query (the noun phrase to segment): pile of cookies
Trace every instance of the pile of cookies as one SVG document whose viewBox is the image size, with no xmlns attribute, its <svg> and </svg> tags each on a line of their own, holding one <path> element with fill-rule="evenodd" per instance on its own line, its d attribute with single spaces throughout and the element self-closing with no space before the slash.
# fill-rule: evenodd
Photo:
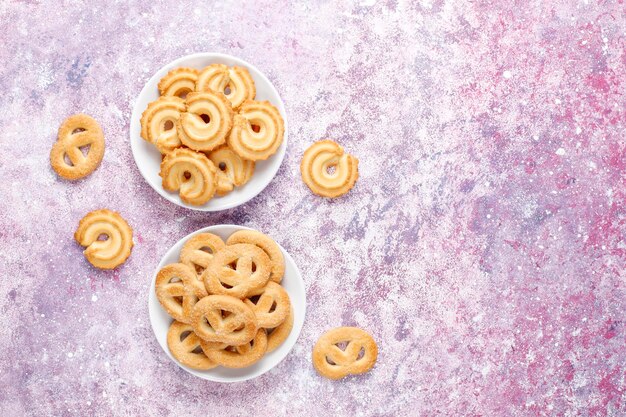
<svg viewBox="0 0 626 417">
<path fill-rule="evenodd" d="M 162 307 L 174 320 L 168 331 L 167 342 L 171 354 L 182 364 L 195 369 L 206 370 L 220 365 L 229 368 L 243 368 L 255 363 L 286 340 L 293 326 L 293 311 L 289 295 L 280 284 L 285 270 L 284 258 L 280 247 L 269 237 L 257 231 L 241 230 L 234 233 L 224 242 L 219 236 L 209 233 L 196 234 L 186 242 L 181 250 L 179 262 L 167 265 L 157 273 L 155 285 L 156 295 Z"/>
<path fill-rule="evenodd" d="M 278 109 L 267 101 L 255 101 L 256 89 L 254 81 L 246 68 L 221 64 L 212 64 L 201 70 L 190 68 L 175 68 L 161 79 L 158 86 L 160 97 L 148 105 L 141 118 L 141 137 L 156 146 L 163 156 L 160 173 L 163 189 L 179 193 L 181 200 L 191 205 L 203 205 L 216 195 L 222 196 L 249 181 L 254 172 L 255 161 L 265 160 L 278 151 L 284 136 L 284 121 Z"/>
</svg>

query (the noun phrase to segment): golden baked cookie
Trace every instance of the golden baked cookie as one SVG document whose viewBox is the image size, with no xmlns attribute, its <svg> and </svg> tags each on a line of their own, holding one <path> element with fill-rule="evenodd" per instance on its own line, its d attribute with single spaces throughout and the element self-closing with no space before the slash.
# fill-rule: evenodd
<svg viewBox="0 0 626 417">
<path fill-rule="evenodd" d="M 291 304 L 289 296 L 282 286 L 270 280 L 260 294 L 243 300 L 255 313 L 259 326 L 265 328 L 273 328 L 279 326 L 287 317 L 291 308 Z"/>
<path fill-rule="evenodd" d="M 170 71 L 159 81 L 158 88 L 161 96 L 174 96 L 183 97 L 187 94 L 194 91 L 199 71 L 193 68 L 187 68 L 183 67 L 181 68 L 177 68 Z"/>
<path fill-rule="evenodd" d="M 185 105 L 184 100 L 178 97 L 163 96 L 150 103 L 146 109 L 142 114 L 141 121 L 141 135 L 143 139 L 155 145 L 162 154 L 165 154 L 182 145 L 179 137 L 177 123 L 181 113 L 185 111 Z"/>
<path fill-rule="evenodd" d="M 161 164 L 161 170 L 159 175 L 162 177 L 162 184 L 164 189 L 168 191 L 178 191 L 181 199 L 188 204 L 197 205 L 202 205 L 211 199 L 215 194 L 217 187 L 217 172 L 215 166 L 204 154 L 188 149 L 182 148 L 178 148 L 167 154 Z"/>
<path fill-rule="evenodd" d="M 224 349 L 211 349 L 211 346 L 202 345 L 205 355 L 211 360 L 219 365 L 229 368 L 242 368 L 247 367 L 257 362 L 263 357 L 266 352 L 267 346 L 267 338 L 265 329 L 259 329 L 256 334 L 253 340 L 243 344 L 235 346 L 229 346 Z"/>
<path fill-rule="evenodd" d="M 199 92 L 189 93 L 186 98 L 186 112 L 182 113 L 178 121 L 178 132 L 182 143 L 189 148 L 200 151 L 209 151 L 224 143 L 233 123 L 233 111 L 229 102 L 223 94 L 209 90 L 205 92 Z"/>
<path fill-rule="evenodd" d="M 212 342 L 225 343 L 232 346 L 237 346 L 248 342 L 253 339 L 258 330 L 258 323 L 253 311 L 242 301 L 234 297 L 222 295 L 210 295 L 199 300 L 193 309 L 191 316 L 191 323 L 196 334 L 205 341 Z"/>
<path fill-rule="evenodd" d="M 101 269 L 113 269 L 125 262 L 130 255 L 133 245 L 133 230 L 123 218 L 116 212 L 106 209 L 101 209 L 90 212 L 81 219 L 74 235 L 76 241 L 82 246 L 86 247 L 83 253 L 89 262 L 94 266 Z M 106 240 L 100 240 L 100 236 L 105 236 Z"/>
<path fill-rule="evenodd" d="M 222 240 L 219 236 L 209 233 L 200 233 L 187 240 L 180 252 L 180 261 L 195 270 L 198 276 L 204 271 L 213 257 L 213 255 L 227 245 Z M 204 288 L 204 284 L 202 281 L 202 285 Z"/>
<path fill-rule="evenodd" d="M 52 147 L 50 154 L 51 165 L 58 175 L 66 179 L 73 180 L 85 177 L 97 168 L 103 158 L 105 147 L 104 135 L 100 126 L 92 117 L 84 114 L 77 114 L 67 118 L 59 127 L 57 140 Z"/>
<path fill-rule="evenodd" d="M 273 351 L 281 345 L 287 338 L 292 331 L 294 321 L 293 308 L 294 307 L 290 306 L 290 310 L 288 315 L 284 322 L 278 326 L 270 329 L 266 329 L 268 333 L 268 337 L 267 354 Z"/>
<path fill-rule="evenodd" d="M 201 346 L 201 339 L 193 332 L 193 328 L 188 324 L 174 321 L 169 328 L 167 335 L 167 344 L 172 356 L 182 364 L 191 368 L 202 370 L 206 370 L 214 368 L 218 365 L 210 360 L 204 353 Z"/>
<path fill-rule="evenodd" d="M 304 153 L 301 163 L 301 172 L 303 180 L 313 193 L 325 197 L 337 197 L 347 193 L 354 185 L 358 177 L 358 159 L 344 152 L 343 148 L 336 143 L 330 140 L 322 140 L 311 145 Z"/>
<path fill-rule="evenodd" d="M 237 109 L 246 100 L 253 100 L 256 95 L 256 90 L 254 81 L 246 68 L 235 66 L 231 68 L 223 64 L 213 64 L 206 67 L 200 72 L 196 85 L 196 91 L 214 91 L 223 93 L 232 105 L 233 109 Z"/>
<path fill-rule="evenodd" d="M 228 139 L 228 144 L 237 154 L 246 159 L 254 161 L 267 159 L 277 151 L 283 141 L 284 133 L 284 122 L 280 113 L 277 108 L 267 101 L 260 101 L 246 100 L 241 106 L 238 113 L 234 117 L 233 126 Z"/>
<path fill-rule="evenodd" d="M 159 302 L 166 312 L 177 321 L 189 323 L 191 319 L 185 315 L 184 305 L 191 302 L 191 307 L 197 301 L 197 292 L 192 288 L 185 287 L 185 282 L 189 282 L 196 279 L 196 275 L 193 270 L 184 264 L 180 263 L 173 263 L 165 266 L 158 272 L 155 282 L 155 291 Z M 194 298 L 186 299 L 193 296 Z M 189 310 L 193 307 L 186 308 Z"/>
<path fill-rule="evenodd" d="M 237 244 L 227 246 L 216 253 L 209 265 L 203 273 L 202 278 L 209 293 L 228 295 L 241 299 L 262 288 L 267 284 L 270 275 L 271 267 L 270 260 L 263 250 L 256 246 L 247 244 Z"/>
<path fill-rule="evenodd" d="M 234 189 L 234 187 L 244 185 L 253 175 L 255 166 L 254 162 L 241 157 L 225 144 L 208 153 L 208 157 L 218 169 L 218 179 L 217 194 L 221 196 L 226 194 Z"/>
<path fill-rule="evenodd" d="M 281 249 L 272 238 L 258 231 L 252 230 L 239 230 L 231 235 L 227 240 L 227 244 L 230 245 L 241 243 L 251 244 L 259 247 L 267 254 L 271 262 L 271 271 L 270 280 L 275 282 L 280 283 L 284 275 L 285 267 L 284 257 Z"/>
<path fill-rule="evenodd" d="M 182 322 L 187 323 L 191 323 L 191 316 L 194 308 L 198 301 L 206 295 L 206 289 L 205 291 L 205 295 L 201 297 L 197 295 L 197 292 L 192 289 L 185 287 L 184 290 L 184 296 L 182 296 L 182 315 L 183 319 Z"/>
<path fill-rule="evenodd" d="M 313 365 L 320 374 L 330 379 L 340 379 L 351 374 L 361 374 L 370 370 L 376 362 L 378 351 L 377 345 L 371 335 L 359 328 L 353 327 L 340 327 L 328 331 L 319 338 L 313 349 L 312 356 Z M 340 348 L 340 344 L 345 344 L 345 349 Z"/>
</svg>

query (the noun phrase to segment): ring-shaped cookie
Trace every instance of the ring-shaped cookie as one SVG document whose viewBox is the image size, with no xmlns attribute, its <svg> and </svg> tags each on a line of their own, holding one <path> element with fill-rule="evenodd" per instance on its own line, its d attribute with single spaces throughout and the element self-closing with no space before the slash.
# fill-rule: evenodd
<svg viewBox="0 0 626 417">
<path fill-rule="evenodd" d="M 210 90 L 223 93 L 232 105 L 233 109 L 238 109 L 245 100 L 253 100 L 256 95 L 256 89 L 254 81 L 248 70 L 245 68 L 236 66 L 229 68 L 223 64 L 213 64 L 206 67 L 200 72 L 196 86 L 196 91 L 205 91 Z"/>
<path fill-rule="evenodd" d="M 257 318 L 260 327 L 267 328 L 273 328 L 278 326 L 283 323 L 289 314 L 291 307 L 290 299 L 288 294 L 282 286 L 270 280 L 260 294 L 243 300 L 254 312 Z"/>
<path fill-rule="evenodd" d="M 322 140 L 311 145 L 304 153 L 301 163 L 301 172 L 303 180 L 313 193 L 325 197 L 337 197 L 347 193 L 354 185 L 358 177 L 358 159 L 344 152 L 343 148 L 336 143 L 330 140 Z"/>
<path fill-rule="evenodd" d="M 183 97 L 187 94 L 194 91 L 196 82 L 198 78 L 198 70 L 191 68 L 181 67 L 183 68 L 177 68 L 170 71 L 160 80 L 158 86 L 161 96 L 172 96 Z"/>
<path fill-rule="evenodd" d="M 254 339 L 249 342 L 236 346 L 229 346 L 223 349 L 213 349 L 206 344 L 202 344 L 205 355 L 212 361 L 219 365 L 229 368 L 242 368 L 250 366 L 260 360 L 266 352 L 267 348 L 267 337 L 265 329 L 259 329 L 255 335 Z"/>
<path fill-rule="evenodd" d="M 74 235 L 76 241 L 82 246 L 86 247 L 83 253 L 87 259 L 93 266 L 103 269 L 112 269 L 124 263 L 131 253 L 133 245 L 133 233 L 132 229 L 124 219 L 117 213 L 107 209 L 101 209 L 90 212 L 80 220 L 79 225 Z M 99 240 L 101 235 L 106 235 L 106 240 Z"/>
<path fill-rule="evenodd" d="M 215 194 L 217 187 L 217 172 L 215 166 L 204 154 L 183 148 L 178 148 L 166 155 L 161 164 L 161 170 L 159 175 L 162 177 L 162 184 L 164 189 L 168 191 L 178 191 L 181 199 L 185 202 L 195 205 L 202 205 L 211 199 Z"/>
<path fill-rule="evenodd" d="M 257 332 L 258 328 L 258 323 L 253 311 L 242 301 L 234 297 L 222 295 L 210 295 L 199 300 L 193 309 L 191 316 L 191 323 L 196 334 L 205 341 L 212 342 L 225 343 L 229 345 L 236 346 L 246 343 L 253 339 Z"/>
<path fill-rule="evenodd" d="M 320 374 L 331 379 L 339 379 L 351 374 L 361 374 L 370 370 L 376 362 L 378 351 L 377 345 L 371 335 L 359 328 L 353 327 L 340 327 L 328 331 L 319 338 L 313 349 L 312 356 L 313 365 Z M 342 344 L 346 345 L 343 350 L 338 346 Z"/>
<path fill-rule="evenodd" d="M 171 355 L 182 364 L 191 368 L 202 370 L 207 370 L 218 366 L 215 362 L 211 361 L 205 354 L 201 346 L 201 339 L 193 332 L 193 328 L 188 324 L 177 321 L 174 321 L 170 326 L 167 335 L 167 342 Z"/>
<path fill-rule="evenodd" d="M 58 131 L 58 138 L 51 149 L 50 156 L 51 165 L 58 175 L 66 179 L 75 180 L 84 177 L 94 171 L 99 165 L 103 157 L 105 148 L 104 134 L 100 126 L 96 120 L 89 116 L 84 114 L 76 114 L 66 119 L 61 125 Z M 66 162 L 65 156 L 69 159 L 70 163 Z M 86 156 L 82 149 L 86 150 Z"/>
<path fill-rule="evenodd" d="M 141 121 L 141 135 L 143 139 L 155 145 L 162 154 L 165 154 L 182 145 L 179 137 L 177 123 L 181 113 L 185 111 L 185 107 L 184 100 L 178 97 L 162 96 L 156 100 L 148 104 L 148 106 L 142 114 Z"/>
<path fill-rule="evenodd" d="M 177 321 L 188 323 L 190 319 L 185 313 L 185 303 L 191 303 L 187 310 L 191 309 L 198 298 L 194 289 L 185 285 L 185 282 L 189 282 L 196 279 L 195 274 L 189 267 L 181 263 L 173 263 L 165 266 L 158 272 L 155 282 L 155 290 L 158 301 L 167 313 Z M 188 296 L 192 298 L 187 300 Z"/>
<path fill-rule="evenodd" d="M 277 151 L 283 141 L 284 135 L 284 121 L 277 108 L 267 101 L 260 101 L 246 100 L 241 106 L 237 115 L 235 115 L 232 129 L 228 138 L 228 143 L 231 148 L 243 158 L 255 161 L 267 159 Z"/>
<path fill-rule="evenodd" d="M 241 243 L 251 244 L 259 247 L 267 254 L 271 262 L 271 271 L 270 280 L 275 282 L 280 283 L 284 275 L 285 267 L 284 257 L 281 249 L 272 238 L 256 230 L 239 230 L 231 235 L 227 240 L 226 244 L 231 245 Z"/>
<path fill-rule="evenodd" d="M 204 271 L 210 262 L 214 255 L 226 245 L 220 237 L 211 233 L 200 233 L 187 240 L 180 251 L 180 261 L 195 270 L 198 277 Z"/>
<path fill-rule="evenodd" d="M 220 294 L 227 295 L 242 299 L 263 288 L 267 283 L 269 279 L 271 268 L 270 260 L 264 251 L 256 246 L 248 244 L 236 244 L 227 246 L 221 250 L 215 255 L 202 275 L 207 291 L 212 294 Z"/>
<path fill-rule="evenodd" d="M 254 162 L 241 157 L 225 144 L 207 154 L 209 158 L 218 169 L 217 171 L 218 177 L 217 194 L 221 196 L 226 194 L 234 189 L 234 187 L 244 185 L 253 175 L 255 166 Z"/>
<path fill-rule="evenodd" d="M 209 151 L 224 143 L 233 123 L 233 111 L 229 102 L 223 94 L 209 90 L 201 93 L 196 92 L 188 94 L 186 98 L 186 112 L 182 113 L 178 121 L 178 132 L 181 142 L 189 148 L 200 151 Z"/>
</svg>

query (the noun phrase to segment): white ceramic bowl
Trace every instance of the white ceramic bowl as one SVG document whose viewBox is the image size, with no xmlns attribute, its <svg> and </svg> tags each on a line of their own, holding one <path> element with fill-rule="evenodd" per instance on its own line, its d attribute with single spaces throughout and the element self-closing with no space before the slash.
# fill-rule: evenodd
<svg viewBox="0 0 626 417">
<path fill-rule="evenodd" d="M 204 211 L 217 211 L 232 208 L 245 203 L 257 195 L 269 184 L 276 174 L 283 160 L 286 150 L 288 138 L 288 128 L 284 104 L 277 91 L 270 81 L 254 66 L 238 58 L 228 55 L 216 53 L 197 53 L 180 58 L 166 65 L 150 78 L 135 101 L 131 117 L 130 128 L 130 139 L 133 156 L 139 171 L 151 187 L 168 200 L 185 208 Z M 159 80 L 173 68 L 182 67 L 190 67 L 200 69 L 212 63 L 221 63 L 231 66 L 236 65 L 246 67 L 256 83 L 256 100 L 268 100 L 279 110 L 284 120 L 285 130 L 283 142 L 275 154 L 266 160 L 257 162 L 254 174 L 249 182 L 241 187 L 237 187 L 230 193 L 222 197 L 216 196 L 202 206 L 196 206 L 185 203 L 180 198 L 177 192 L 169 192 L 163 189 L 160 174 L 161 153 L 154 146 L 141 138 L 141 116 L 148 104 L 159 97 L 158 86 Z"/>
<path fill-rule="evenodd" d="M 274 351 L 266 355 L 257 363 L 249 367 L 241 369 L 230 369 L 219 367 L 206 371 L 191 369 L 179 363 L 171 354 L 167 345 L 167 334 L 169 327 L 173 320 L 162 308 L 155 294 L 155 281 L 157 273 L 162 267 L 168 264 L 178 262 L 179 258 L 179 253 L 185 241 L 197 234 L 208 232 L 215 234 L 225 240 L 233 233 L 239 230 L 252 230 L 246 227 L 234 225 L 216 225 L 201 229 L 188 235 L 176 243 L 163 257 L 153 275 L 148 298 L 148 306 L 151 325 L 158 342 L 169 358 L 179 366 L 188 372 L 196 376 L 207 380 L 219 382 L 234 382 L 243 381 L 254 378 L 270 370 L 282 361 L 292 349 L 298 338 L 304 323 L 306 308 L 306 294 L 303 279 L 295 263 L 289 254 L 281 247 L 285 260 L 285 274 L 281 283 L 289 295 L 294 310 L 294 322 L 292 330 L 287 339 Z"/>
</svg>

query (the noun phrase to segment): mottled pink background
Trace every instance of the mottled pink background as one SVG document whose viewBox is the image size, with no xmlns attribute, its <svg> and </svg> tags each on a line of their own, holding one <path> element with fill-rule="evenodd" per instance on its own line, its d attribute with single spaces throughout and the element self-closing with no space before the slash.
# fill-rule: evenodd
<svg viewBox="0 0 626 417">
<path fill-rule="evenodd" d="M 626 416 L 626 242 L 626 112 L 626 6 L 623 1 L 394 1 L 351 4 L 331 1 L 297 5 L 291 2 L 207 3 L 138 1 L 114 4 L 24 1 L 0 3 L 0 186 L 0 408 L 3 416 L 217 415 L 482 416 Z M 194 213 L 166 202 L 145 183 L 134 164 L 129 144 L 129 119 L 133 101 L 148 78 L 164 64 L 186 54 L 204 51 L 225 52 L 252 62 L 268 75 L 284 98 L 290 125 L 288 153 L 273 184 L 247 205 L 217 214 Z M 305 325 L 294 351 L 276 369 L 250 382 L 225 386 L 196 379 L 171 363 L 156 342 L 147 317 L 147 291 L 154 268 L 167 249 L 187 233 L 217 223 L 236 223 L 265 230 L 289 250 L 304 274 L 309 304 Z M 318 377 L 310 363 L 311 348 L 323 330 L 340 325 L 355 325 L 370 330 L 381 347 L 377 366 L 367 375 L 334 382 Z M 49 167 L 48 154 L 61 121 L 77 111 L 92 114 L 105 130 L 107 146 L 102 166 L 90 176 L 73 184 L 59 179 Z M 114 272 L 103 272 L 89 266 L 72 236 L 78 221 L 87 211 L 103 207 L 119 211 L 135 229 L 136 247 L 127 263 Z M 300 180 L 299 161 L 306 146 L 321 138 L 333 138 L 360 159 L 360 180 L 347 197 L 328 201 L 312 195 Z"/>
</svg>

